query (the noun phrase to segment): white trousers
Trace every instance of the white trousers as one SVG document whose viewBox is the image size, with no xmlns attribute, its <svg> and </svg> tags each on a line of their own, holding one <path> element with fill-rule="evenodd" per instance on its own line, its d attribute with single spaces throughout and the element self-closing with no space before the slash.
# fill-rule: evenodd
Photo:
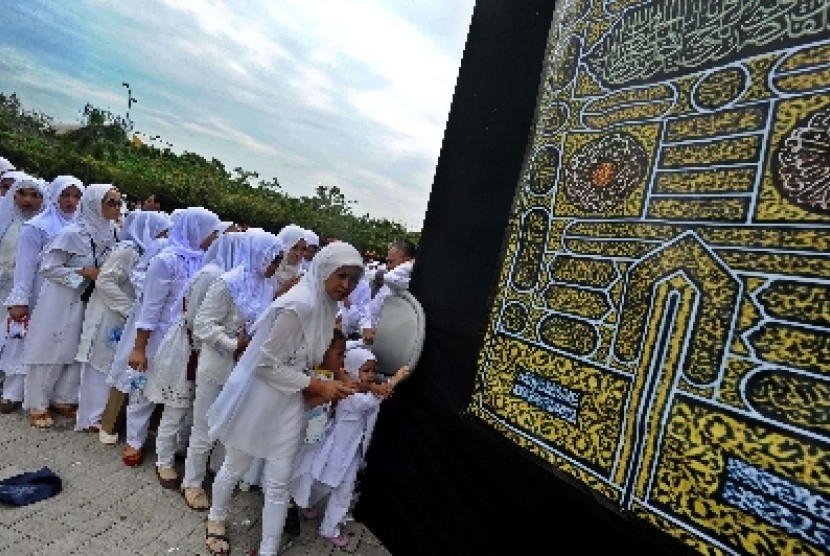
<svg viewBox="0 0 830 556">
<path fill-rule="evenodd" d="M 319 527 L 319 535 L 326 537 L 335 537 L 340 535 L 340 525 L 348 512 L 351 505 L 357 473 L 359 468 L 360 459 L 355 457 L 338 486 L 331 489 L 324 516 Z"/>
<path fill-rule="evenodd" d="M 101 418 L 109 396 L 109 387 L 106 382 L 107 375 L 87 363 L 82 363 L 80 373 L 80 388 L 76 418 L 75 431 L 82 431 L 91 426 L 100 426 Z"/>
<path fill-rule="evenodd" d="M 266 459 L 263 471 L 263 489 L 264 498 L 262 514 L 262 536 L 258 552 L 260 556 L 274 556 L 278 553 L 289 501 L 288 482 L 291 477 L 293 456 L 279 459 Z M 212 490 L 213 498 L 208 517 L 209 520 L 223 522 L 227 519 L 231 497 L 236 485 L 243 475 L 250 467 L 254 457 L 241 451 L 226 447 L 225 459 L 213 483 Z"/>
<path fill-rule="evenodd" d="M 177 408 L 165 406 L 159 423 L 156 435 L 156 441 L 157 467 L 166 467 L 171 468 L 175 466 L 175 454 L 179 447 L 180 434 L 188 419 L 188 414 L 193 410 L 190 408 Z"/>
<path fill-rule="evenodd" d="M 193 419 L 185 463 L 185 472 L 183 480 L 183 485 L 188 488 L 201 487 L 205 478 L 208 461 L 214 443 L 208 437 L 208 421 L 207 414 L 210 407 L 221 391 L 222 386 L 208 381 L 199 381 L 197 376 L 193 408 Z"/>
<path fill-rule="evenodd" d="M 36 364 L 28 365 L 24 385 L 24 392 L 23 407 L 28 410 L 46 410 L 51 402 L 63 404 L 77 404 L 78 400 L 80 383 L 80 367 L 78 363 L 62 364 L 42 365 Z"/>
<path fill-rule="evenodd" d="M 149 422 L 156 404 L 142 395 L 137 395 L 131 392 L 129 395 L 129 401 L 126 412 L 126 443 L 131 447 L 138 450 L 142 448 L 146 440 L 149 426 Z"/>
<path fill-rule="evenodd" d="M 18 402 L 22 401 L 24 396 L 24 389 L 25 375 L 18 374 L 16 375 L 6 375 L 3 381 L 3 386 L 2 399 L 7 401 Z"/>
</svg>

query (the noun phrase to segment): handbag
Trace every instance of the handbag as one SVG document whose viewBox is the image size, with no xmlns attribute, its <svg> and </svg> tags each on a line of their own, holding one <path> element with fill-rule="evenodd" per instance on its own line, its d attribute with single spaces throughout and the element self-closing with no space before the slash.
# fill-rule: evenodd
<svg viewBox="0 0 830 556">
<path fill-rule="evenodd" d="M 89 280 L 89 282 L 83 292 L 82 292 L 80 297 L 81 301 L 85 303 L 89 301 L 91 295 L 95 288 L 96 280 Z M 98 262 L 96 252 L 96 248 L 95 243 L 90 236 L 90 242 L 92 250 L 94 265 L 95 268 L 98 268 Z"/>
</svg>

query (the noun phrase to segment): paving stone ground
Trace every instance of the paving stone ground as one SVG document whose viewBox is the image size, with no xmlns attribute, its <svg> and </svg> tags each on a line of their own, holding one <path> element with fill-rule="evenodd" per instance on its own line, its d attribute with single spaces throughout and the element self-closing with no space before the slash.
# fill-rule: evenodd
<svg viewBox="0 0 830 556">
<path fill-rule="evenodd" d="M 23 507 L 0 505 L 0 554 L 20 556 L 59 556 L 72 555 L 95 556 L 163 555 L 172 556 L 207 555 L 204 545 L 205 512 L 196 512 L 187 508 L 179 492 L 162 488 L 156 479 L 153 453 L 147 453 L 143 465 L 133 468 L 125 466 L 119 458 L 123 445 L 103 446 L 95 434 L 74 432 L 72 420 L 57 416 L 54 429 L 42 431 L 32 428 L 21 411 L 7 415 L 0 415 L 0 480 L 46 466 L 63 479 L 63 492 L 49 499 Z M 391 556 L 374 535 L 360 523 L 350 520 L 344 528 L 351 536 L 351 542 L 341 550 L 317 535 L 318 520 L 303 520 L 301 535 L 284 548 L 283 556 L 315 556 L 330 555 Z M 233 555 L 244 555 L 259 543 L 262 493 L 254 489 L 248 492 L 235 491 L 228 523 Z"/>
</svg>

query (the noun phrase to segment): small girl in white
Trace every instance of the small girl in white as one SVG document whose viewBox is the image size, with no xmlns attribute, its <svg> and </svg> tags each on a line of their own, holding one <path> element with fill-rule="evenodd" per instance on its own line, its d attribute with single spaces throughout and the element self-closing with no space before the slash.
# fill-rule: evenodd
<svg viewBox="0 0 830 556">
<path fill-rule="evenodd" d="M 289 489 L 295 502 L 301 509 L 301 513 L 307 518 L 317 517 L 316 510 L 312 507 L 328 493 L 329 497 L 318 533 L 323 537 L 329 538 L 335 546 L 342 547 L 348 544 L 349 536 L 339 528 L 350 507 L 358 469 L 366 453 L 376 421 L 382 400 L 386 398 L 396 384 L 408 376 L 409 366 L 402 366 L 384 386 L 375 384 L 376 359 L 372 352 L 362 347 L 356 347 L 347 351 L 345 357 L 345 369 L 352 379 L 357 381 L 359 391 L 336 403 L 334 417 L 318 449 L 305 453 L 296 460 Z"/>
</svg>

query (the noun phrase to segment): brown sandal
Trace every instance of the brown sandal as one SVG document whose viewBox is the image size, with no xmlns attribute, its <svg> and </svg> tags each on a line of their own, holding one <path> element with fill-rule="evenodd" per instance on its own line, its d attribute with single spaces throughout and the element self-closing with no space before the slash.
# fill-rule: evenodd
<svg viewBox="0 0 830 556">
<path fill-rule="evenodd" d="M 200 487 L 186 487 L 181 484 L 180 491 L 186 504 L 189 508 L 195 511 L 207 511 L 210 507 L 210 502 L 204 489 Z"/>
<path fill-rule="evenodd" d="M 29 414 L 30 424 L 34 427 L 40 429 L 47 429 L 52 427 L 54 423 L 52 416 L 48 410 L 42 411 L 30 411 Z"/>
<path fill-rule="evenodd" d="M 60 404 L 54 403 L 50 405 L 50 409 L 56 413 L 65 417 L 75 419 L 77 414 L 77 406 L 72 404 Z"/>
<path fill-rule="evenodd" d="M 213 556 L 226 556 L 230 554 L 231 548 L 230 541 L 224 531 L 224 522 L 212 522 L 217 525 L 221 523 L 223 531 L 222 533 L 215 533 L 210 531 L 210 520 L 206 524 L 206 536 L 205 543 L 207 551 Z M 217 547 L 217 541 L 222 544 Z"/>
</svg>

